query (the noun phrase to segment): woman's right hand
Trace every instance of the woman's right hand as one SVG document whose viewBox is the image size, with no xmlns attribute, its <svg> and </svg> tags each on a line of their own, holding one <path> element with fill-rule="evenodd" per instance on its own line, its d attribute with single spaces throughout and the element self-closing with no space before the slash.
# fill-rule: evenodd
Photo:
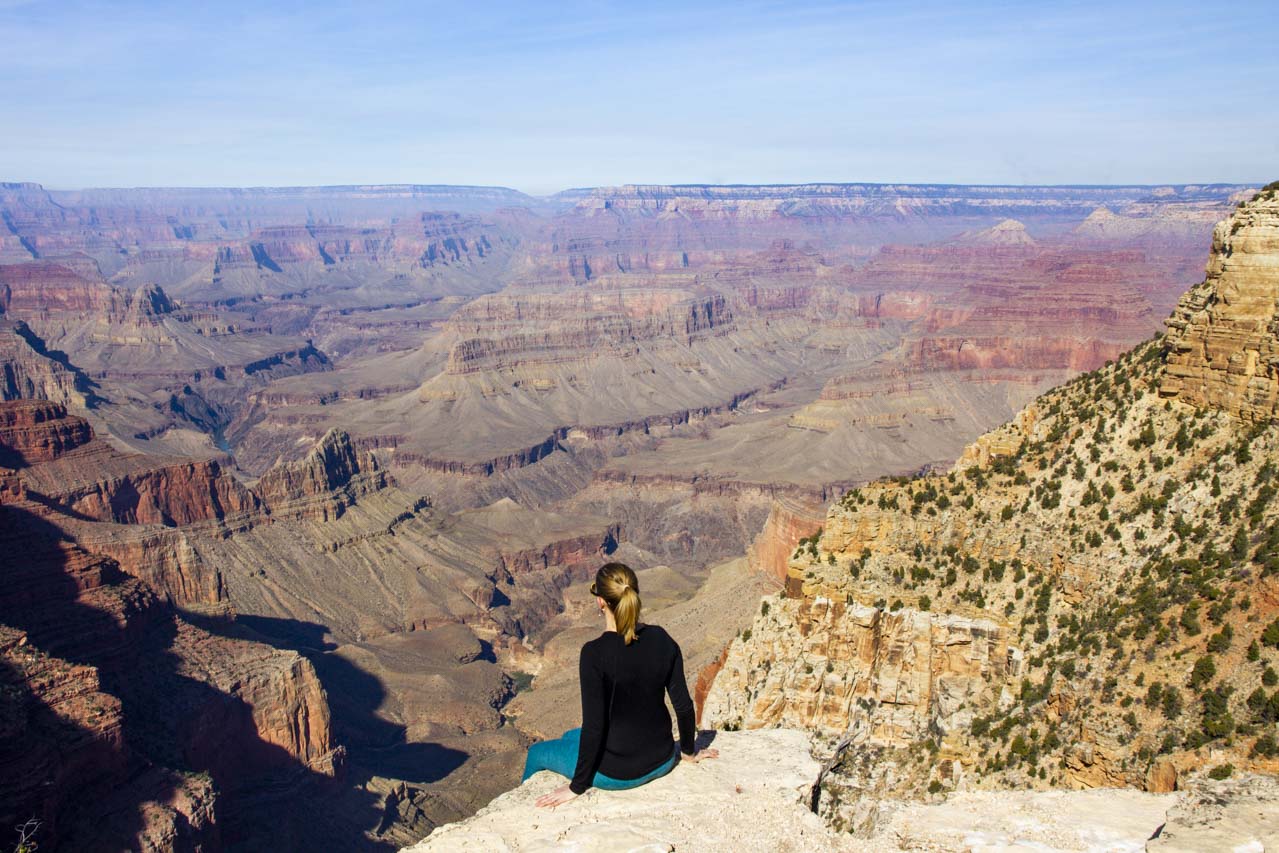
<svg viewBox="0 0 1279 853">
<path fill-rule="evenodd" d="M 717 758 L 719 755 L 718 750 L 713 748 L 709 748 L 698 751 L 692 755 L 681 753 L 681 760 L 692 763 L 697 763 L 703 760 Z"/>
</svg>

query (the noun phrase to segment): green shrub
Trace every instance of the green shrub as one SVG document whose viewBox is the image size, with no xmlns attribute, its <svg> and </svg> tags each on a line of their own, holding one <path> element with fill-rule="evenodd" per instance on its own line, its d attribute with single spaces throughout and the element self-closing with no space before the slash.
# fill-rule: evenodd
<svg viewBox="0 0 1279 853">
<path fill-rule="evenodd" d="M 1207 773 L 1212 780 L 1223 780 L 1230 777 L 1233 773 L 1234 769 L 1232 764 L 1223 764 L 1215 767 Z"/>
<path fill-rule="evenodd" d="M 1210 653 L 1219 654 L 1228 650 L 1230 646 L 1233 636 L 1233 630 L 1229 624 L 1223 626 L 1219 632 L 1210 637 L 1207 645 L 1207 649 Z"/>
<path fill-rule="evenodd" d="M 1279 744 L 1277 744 L 1273 734 L 1265 734 L 1257 739 L 1250 754 L 1254 757 L 1273 757 L 1279 753 Z"/>
<path fill-rule="evenodd" d="M 1183 608 L 1180 618 L 1179 623 L 1189 636 L 1197 636 L 1202 630 L 1198 617 L 1200 606 L 1198 601 L 1192 601 Z"/>
<path fill-rule="evenodd" d="M 1206 655 L 1197 659 L 1192 671 L 1189 682 L 1192 689 L 1198 689 L 1209 683 L 1215 676 L 1216 672 L 1215 661 L 1211 655 Z"/>
<path fill-rule="evenodd" d="M 1180 692 L 1175 686 L 1170 686 L 1163 690 L 1161 698 L 1161 709 L 1165 718 L 1171 720 L 1177 719 L 1182 713 L 1184 706 Z"/>
<path fill-rule="evenodd" d="M 1202 733 L 1209 740 L 1228 737 L 1234 732 L 1235 722 L 1228 708 L 1228 699 L 1229 691 L 1220 689 L 1207 691 L 1200 696 L 1203 707 L 1202 720 Z"/>
</svg>

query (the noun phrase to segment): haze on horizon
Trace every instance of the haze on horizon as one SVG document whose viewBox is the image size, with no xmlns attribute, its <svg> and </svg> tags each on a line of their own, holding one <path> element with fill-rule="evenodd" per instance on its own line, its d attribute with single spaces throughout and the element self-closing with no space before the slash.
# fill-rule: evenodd
<svg viewBox="0 0 1279 853">
<path fill-rule="evenodd" d="M 639 9 L 623 3 L 487 4 L 482 8 L 429 3 L 220 4 L 175 8 L 155 3 L 36 2 L 0 0 L 0 106 L 10 123 L 0 142 L 5 180 L 32 180 L 56 188 L 99 186 L 257 186 L 410 183 L 504 185 L 540 195 L 571 187 L 642 183 L 787 183 L 831 181 L 1047 184 L 1257 182 L 1271 179 L 1279 156 L 1279 115 L 1272 110 L 1279 73 L 1279 5 L 1240 1 L 1225 15 L 1207 15 L 1201 4 L 1142 2 L 1014 3 L 656 2 Z"/>
</svg>

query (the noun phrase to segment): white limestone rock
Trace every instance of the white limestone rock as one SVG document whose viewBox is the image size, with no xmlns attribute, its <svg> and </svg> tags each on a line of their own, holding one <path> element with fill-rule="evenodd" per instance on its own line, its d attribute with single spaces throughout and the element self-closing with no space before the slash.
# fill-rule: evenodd
<svg viewBox="0 0 1279 853">
<path fill-rule="evenodd" d="M 666 776 L 635 790 L 616 792 L 593 790 L 553 810 L 535 807 L 537 797 L 565 783 L 562 778 L 546 771 L 498 798 L 468 820 L 439 827 L 419 844 L 407 849 L 411 853 L 450 853 L 454 851 L 608 853 L 655 853 L 659 851 L 798 851 L 855 849 L 852 837 L 838 835 L 808 810 L 806 799 L 820 767 L 809 755 L 808 735 L 797 731 L 720 732 L 713 743 L 721 757 L 692 765 L 683 763 Z"/>
<path fill-rule="evenodd" d="M 553 773 L 541 773 L 496 800 L 469 819 L 440 827 L 406 853 L 451 853 L 470 850 L 490 853 L 658 853 L 664 851 L 723 853 L 826 851 L 1036 851 L 1040 853 L 1139 853 L 1164 823 L 1166 813 L 1184 794 L 1154 795 L 1130 789 L 1031 792 L 981 791 L 955 793 L 942 803 L 889 802 L 876 834 L 866 839 L 833 831 L 807 808 L 819 763 L 809 756 L 809 735 L 800 731 L 775 729 L 719 733 L 714 743 L 721 757 L 694 765 L 682 764 L 667 776 L 633 791 L 611 792 L 594 790 L 554 810 L 536 808 L 535 799 L 565 782 Z"/>
</svg>

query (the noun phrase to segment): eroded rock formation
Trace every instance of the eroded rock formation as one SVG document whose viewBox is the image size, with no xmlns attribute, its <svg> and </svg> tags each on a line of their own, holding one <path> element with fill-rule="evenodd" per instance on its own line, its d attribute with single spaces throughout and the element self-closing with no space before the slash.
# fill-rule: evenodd
<svg viewBox="0 0 1279 853">
<path fill-rule="evenodd" d="M 1269 421 L 1279 417 L 1279 192 L 1271 187 L 1214 230 L 1213 254 L 1205 281 L 1183 297 L 1169 322 L 1167 366 L 1159 393 L 1191 405 L 1223 409 L 1249 421 Z"/>
<path fill-rule="evenodd" d="M 335 838 L 397 844 L 472 811 L 514 779 L 525 734 L 564 724 L 560 710 L 573 706 L 555 672 L 571 655 L 586 575 L 608 554 L 651 568 L 663 617 L 684 634 L 706 703 L 714 670 L 754 665 L 723 643 L 754 602 L 729 600 L 732 590 L 767 588 L 772 578 L 727 580 L 716 564 L 753 544 L 755 567 L 784 576 L 795 539 L 813 535 L 823 513 L 810 511 L 869 478 L 948 464 L 970 439 L 1074 371 L 1094 367 L 1145 335 L 1199 258 L 1197 223 L 1223 209 L 1234 188 L 625 187 L 534 200 L 509 191 L 435 187 L 47 192 L 30 184 L 1 186 L 6 232 L 0 239 L 0 393 L 48 399 L 5 422 L 5 493 L 37 505 L 82 552 L 112 564 L 142 613 L 170 614 L 172 658 L 214 698 L 191 702 L 191 730 L 123 709 L 126 727 L 140 720 L 206 763 L 226 785 L 191 780 L 166 794 L 167 770 L 133 778 L 123 800 L 180 804 L 193 827 L 235 834 L 261 816 L 249 781 L 268 771 L 325 779 L 339 743 L 350 749 L 340 794 L 302 822 Z M 753 682 L 761 698 L 803 693 L 794 709 L 772 701 L 732 705 L 742 719 L 796 719 L 834 732 L 839 717 L 875 703 L 869 730 L 886 751 L 944 728 L 958 737 L 977 712 L 1009 701 L 978 682 L 1000 671 L 1017 694 L 1016 629 L 998 614 L 965 611 L 947 622 L 910 602 L 899 608 L 862 597 L 815 606 L 794 577 L 798 598 L 775 601 L 771 619 L 794 615 L 847 632 L 831 643 L 780 622 L 772 630 L 778 646 L 804 645 L 813 661 Z M 1104 730 L 1069 760 L 1077 779 L 1117 779 L 1115 733 Z M 265 746 L 238 777 L 212 730 L 251 734 Z M 886 555 L 899 537 L 931 534 L 899 523 L 880 536 Z M 961 779 L 965 765 L 951 756 L 936 778 Z M 1004 451 L 991 442 L 972 457 L 986 467 Z M 294 825 L 279 837 L 286 848 L 311 838 Z M 540 686 L 507 706 L 533 670 Z M 1158 784 L 1177 783 L 1178 766 L 1161 766 Z M 322 688 L 332 701 L 326 717 L 315 704 Z M 232 692 L 253 708 L 219 705 Z"/>
</svg>

